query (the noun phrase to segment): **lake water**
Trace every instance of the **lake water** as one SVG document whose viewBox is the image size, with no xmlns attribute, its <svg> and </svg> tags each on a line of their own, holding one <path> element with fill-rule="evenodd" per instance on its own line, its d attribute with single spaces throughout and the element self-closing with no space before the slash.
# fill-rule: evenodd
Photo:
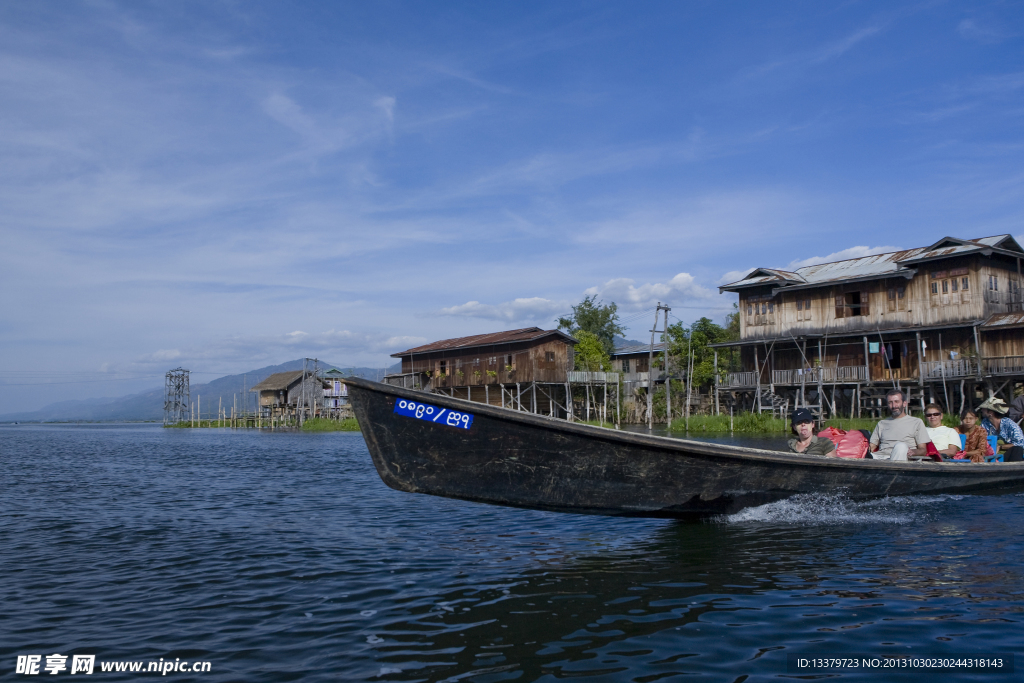
<svg viewBox="0 0 1024 683">
<path fill-rule="evenodd" d="M 554 681 L 569 678 L 591 681 L 766 681 L 789 677 L 789 655 L 990 655 L 1011 659 L 1024 641 L 1024 497 L 1019 495 L 900 498 L 858 504 L 826 495 L 777 503 L 704 523 L 594 517 L 509 509 L 391 491 L 376 476 L 361 435 L 164 430 L 156 426 L 21 426 L 0 427 L 3 492 L 0 507 L 0 677 L 14 679 L 18 655 L 65 655 L 69 676 L 73 655 L 95 655 L 95 678 L 127 680 L 141 674 L 100 672 L 102 661 L 210 662 L 209 673 L 168 672 L 168 679 L 207 681 Z M 946 680 L 1014 680 L 1018 673 L 932 674 Z M 842 673 L 844 680 L 887 680 L 894 675 L 864 669 Z M 905 681 L 926 675 L 904 672 Z"/>
</svg>

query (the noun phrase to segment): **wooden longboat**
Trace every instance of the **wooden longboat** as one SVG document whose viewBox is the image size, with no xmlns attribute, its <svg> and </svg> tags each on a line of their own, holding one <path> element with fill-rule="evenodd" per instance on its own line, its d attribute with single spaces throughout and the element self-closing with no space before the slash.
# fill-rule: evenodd
<svg viewBox="0 0 1024 683">
<path fill-rule="evenodd" d="M 885 461 L 820 457 L 634 433 L 581 424 L 355 378 L 348 378 L 349 397 L 376 469 L 387 486 L 399 490 L 523 508 L 606 515 L 680 518 L 728 513 L 801 494 L 841 492 L 853 500 L 905 495 L 998 492 L 1024 488 L 1024 463 L 984 464 Z M 424 415 L 406 414 L 409 406 L 423 406 Z"/>
</svg>

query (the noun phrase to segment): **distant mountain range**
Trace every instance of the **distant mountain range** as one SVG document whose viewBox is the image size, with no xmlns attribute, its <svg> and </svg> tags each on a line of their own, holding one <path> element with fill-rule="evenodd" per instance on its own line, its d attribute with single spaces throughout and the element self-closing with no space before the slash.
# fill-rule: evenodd
<svg viewBox="0 0 1024 683">
<path fill-rule="evenodd" d="M 148 391 L 115 398 L 102 398 L 64 401 L 48 405 L 36 411 L 0 415 L 0 422 L 81 421 L 130 421 L 163 420 L 164 388 L 160 387 Z M 199 401 L 204 419 L 216 417 L 218 402 L 230 410 L 237 394 L 240 410 L 243 404 L 244 396 L 248 395 L 250 411 L 254 404 L 254 396 L 247 390 L 274 373 L 303 369 L 303 360 L 299 359 L 277 365 L 260 368 L 246 373 L 226 376 L 201 384 L 191 383 L 190 392 L 193 402 Z M 335 368 L 349 375 L 373 379 L 380 379 L 381 368 L 349 367 L 324 364 L 324 370 Z M 400 372 L 400 362 L 386 369 L 387 374 Z"/>
</svg>

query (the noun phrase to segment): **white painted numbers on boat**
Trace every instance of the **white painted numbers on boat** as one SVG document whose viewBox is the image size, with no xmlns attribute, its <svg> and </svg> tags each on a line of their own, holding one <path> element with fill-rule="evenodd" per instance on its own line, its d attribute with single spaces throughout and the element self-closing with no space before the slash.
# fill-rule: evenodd
<svg viewBox="0 0 1024 683">
<path fill-rule="evenodd" d="M 473 421 L 473 415 L 418 402 L 400 399 L 396 402 L 394 412 L 397 414 L 436 423 L 469 430 Z"/>
</svg>

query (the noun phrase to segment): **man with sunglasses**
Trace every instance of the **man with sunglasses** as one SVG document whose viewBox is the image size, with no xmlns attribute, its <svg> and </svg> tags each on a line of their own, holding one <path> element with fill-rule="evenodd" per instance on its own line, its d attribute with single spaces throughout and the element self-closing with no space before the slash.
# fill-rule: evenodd
<svg viewBox="0 0 1024 683">
<path fill-rule="evenodd" d="M 942 424 L 943 418 L 943 411 L 936 403 L 929 403 L 925 408 L 926 430 L 938 452 L 945 456 L 952 456 L 961 450 L 961 445 L 959 432 Z"/>
</svg>

